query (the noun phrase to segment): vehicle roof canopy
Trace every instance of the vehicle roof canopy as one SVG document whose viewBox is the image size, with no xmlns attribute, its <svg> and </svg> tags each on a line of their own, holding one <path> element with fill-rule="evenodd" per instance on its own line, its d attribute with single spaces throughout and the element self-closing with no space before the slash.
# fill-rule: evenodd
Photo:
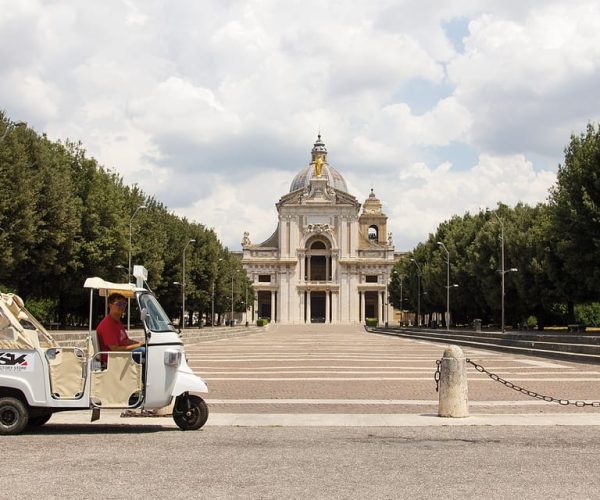
<svg viewBox="0 0 600 500">
<path fill-rule="evenodd" d="M 98 277 L 90 277 L 92 278 L 87 278 L 84 284 L 84 288 L 94 289 L 98 290 L 100 296 L 107 297 L 114 293 L 119 293 L 129 298 L 135 297 L 136 291 L 146 291 L 142 288 L 138 288 L 135 284 L 127 283 L 116 283 L 110 282 Z"/>
<path fill-rule="evenodd" d="M 49 347 L 56 347 L 58 345 L 51 336 L 30 312 L 25 308 L 23 300 L 17 295 L 0 293 L 0 348 L 9 349 L 33 349 L 40 346 L 40 334 L 42 335 L 42 339 Z"/>
</svg>

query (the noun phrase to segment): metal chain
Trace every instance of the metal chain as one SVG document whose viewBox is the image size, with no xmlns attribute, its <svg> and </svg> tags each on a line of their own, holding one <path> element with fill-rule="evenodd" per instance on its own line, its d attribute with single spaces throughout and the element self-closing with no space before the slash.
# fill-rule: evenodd
<svg viewBox="0 0 600 500">
<path fill-rule="evenodd" d="M 434 379 L 436 383 L 436 392 L 439 392 L 439 384 L 441 373 L 441 360 L 436 360 L 437 367 L 434 375 Z"/>
<path fill-rule="evenodd" d="M 503 379 L 497 375 L 490 372 L 480 365 L 467 358 L 466 362 L 474 366 L 476 370 L 487 375 L 492 379 L 502 384 L 511 389 L 513 389 L 528 396 L 550 402 L 554 402 L 563 405 L 573 405 L 577 407 L 586 407 L 584 406 L 600 407 L 600 401 L 588 402 L 579 400 L 575 401 L 572 401 L 564 399 L 558 399 L 550 396 L 546 396 L 523 388 L 509 381 Z M 436 360 L 438 366 L 435 377 L 436 381 L 436 391 L 438 390 L 439 384 L 439 373 L 441 360 Z"/>
</svg>

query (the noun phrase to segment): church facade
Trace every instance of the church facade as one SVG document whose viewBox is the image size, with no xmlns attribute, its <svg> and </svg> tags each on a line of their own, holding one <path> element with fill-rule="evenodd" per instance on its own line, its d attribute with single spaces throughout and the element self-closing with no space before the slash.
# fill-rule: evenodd
<svg viewBox="0 0 600 500">
<path fill-rule="evenodd" d="M 362 206 L 354 196 L 349 193 L 344 178 L 328 161 L 326 147 L 319 135 L 312 149 L 310 163 L 301 170 L 292 181 L 289 193 L 282 196 L 277 204 L 278 219 L 276 231 L 265 241 L 259 244 L 252 244 L 248 233 L 244 234 L 242 245 L 242 262 L 256 293 L 252 319 L 267 318 L 273 322 L 289 324 L 316 323 L 364 323 L 367 318 L 375 318 L 379 324 L 386 323 L 392 307 L 388 306 L 387 287 L 395 260 L 395 256 L 391 233 L 387 233 L 387 217 L 373 191 Z"/>
</svg>

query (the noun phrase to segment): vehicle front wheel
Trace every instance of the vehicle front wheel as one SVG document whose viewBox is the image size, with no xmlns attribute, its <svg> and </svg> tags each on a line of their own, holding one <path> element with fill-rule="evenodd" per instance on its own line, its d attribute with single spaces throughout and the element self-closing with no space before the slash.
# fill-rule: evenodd
<svg viewBox="0 0 600 500">
<path fill-rule="evenodd" d="M 208 407 L 205 401 L 201 398 L 194 395 L 185 394 L 177 397 L 173 411 L 173 418 L 176 424 L 183 430 L 196 430 L 202 427 L 207 421 L 209 413 Z"/>
<path fill-rule="evenodd" d="M 0 398 L 0 435 L 11 435 L 21 433 L 27 424 L 29 419 L 28 410 L 24 403 L 18 399 L 10 397 Z"/>
</svg>

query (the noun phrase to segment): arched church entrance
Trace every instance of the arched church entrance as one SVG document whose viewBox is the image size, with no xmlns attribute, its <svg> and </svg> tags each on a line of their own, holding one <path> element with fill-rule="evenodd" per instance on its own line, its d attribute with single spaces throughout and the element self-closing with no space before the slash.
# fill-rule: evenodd
<svg viewBox="0 0 600 500">
<path fill-rule="evenodd" d="M 308 241 L 306 246 L 305 263 L 305 281 L 312 282 L 323 282 L 332 280 L 332 265 L 331 246 L 328 240 L 316 237 Z"/>
</svg>

